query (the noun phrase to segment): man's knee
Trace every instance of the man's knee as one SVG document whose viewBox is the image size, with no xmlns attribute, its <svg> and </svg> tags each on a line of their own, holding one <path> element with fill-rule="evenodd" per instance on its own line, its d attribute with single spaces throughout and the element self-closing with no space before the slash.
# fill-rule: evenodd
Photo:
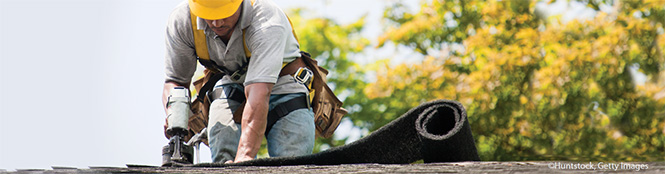
<svg viewBox="0 0 665 174">
<path fill-rule="evenodd" d="M 209 115 L 209 120 L 208 125 L 214 125 L 218 122 L 224 125 L 230 126 L 234 125 L 233 116 L 231 109 L 229 105 L 229 100 L 227 99 L 218 98 L 213 101 L 210 106 Z"/>
<path fill-rule="evenodd" d="M 298 156 L 311 154 L 314 146 L 315 134 L 315 128 L 313 118 L 313 112 L 308 109 L 300 109 L 292 112 L 275 123 L 275 125 L 268 135 L 268 145 L 270 156 L 276 157 L 277 156 Z"/>
<path fill-rule="evenodd" d="M 238 144 L 239 138 L 241 133 L 240 126 L 233 121 L 233 116 L 228 101 L 230 100 L 223 98 L 217 98 L 211 103 L 209 115 L 208 128 L 208 135 L 213 162 L 221 162 L 234 159 Z"/>
<path fill-rule="evenodd" d="M 237 148 L 239 139 L 241 132 L 239 128 L 238 130 L 239 125 L 234 123 L 230 125 L 223 125 L 218 122 L 209 126 L 209 143 L 211 151 L 211 155 L 214 162 L 222 162 L 228 160 L 234 160 Z"/>
</svg>

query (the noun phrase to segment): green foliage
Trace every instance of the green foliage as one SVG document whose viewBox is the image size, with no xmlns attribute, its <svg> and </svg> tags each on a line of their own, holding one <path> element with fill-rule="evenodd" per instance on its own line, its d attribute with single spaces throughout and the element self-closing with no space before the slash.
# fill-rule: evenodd
<svg viewBox="0 0 665 174">
<path fill-rule="evenodd" d="M 379 47 L 389 43 L 405 45 L 426 56 L 421 62 L 391 66 L 385 60 L 366 65 L 358 65 L 351 59 L 369 45 L 369 41 L 358 34 L 364 26 L 364 17 L 349 25 L 340 25 L 329 19 L 313 18 L 301 18 L 299 8 L 290 14 L 299 37 L 302 49 L 310 52 L 322 65 L 330 70 L 329 81 L 338 96 L 343 99 L 355 126 L 373 131 L 423 102 L 438 99 L 450 99 L 459 101 L 465 106 L 482 160 L 607 160 L 611 161 L 664 160 L 665 152 L 665 59 L 662 52 L 665 48 L 665 37 L 663 30 L 665 23 L 665 0 L 623 1 L 608 5 L 616 9 L 612 14 L 598 11 L 595 19 L 562 23 L 558 16 L 547 17 L 535 9 L 535 2 L 523 0 L 507 1 L 485 1 L 433 0 L 422 2 L 418 13 L 408 13 L 400 3 L 386 8 L 384 15 L 388 29 L 379 37 Z M 315 148 L 318 152 L 322 146 L 339 146 L 346 140 L 319 139 Z M 635 67 L 648 78 L 645 83 L 635 83 L 630 67 Z M 609 2 L 591 0 L 583 2 L 596 11 Z M 376 74 L 376 80 L 365 80 L 365 75 L 371 71 Z"/>
<path fill-rule="evenodd" d="M 360 66 L 350 59 L 352 54 L 361 52 L 369 44 L 369 40 L 360 36 L 360 32 L 364 25 L 364 17 L 351 24 L 345 25 L 339 25 L 330 19 L 322 18 L 316 18 L 306 19 L 301 16 L 301 9 L 294 9 L 289 15 L 295 27 L 302 50 L 309 52 L 318 62 L 319 65 L 329 70 L 328 81 L 330 86 L 339 97 L 341 93 L 352 94 L 357 94 L 342 98 L 345 102 L 345 106 L 366 105 L 367 98 L 362 94 L 362 90 L 367 83 L 363 81 L 364 75 L 364 70 Z M 317 152 L 321 150 L 323 146 L 333 147 L 343 145 L 346 140 L 334 140 L 331 138 L 326 139 L 318 137 L 314 151 Z M 352 109 L 349 115 L 350 118 L 357 117 L 359 113 L 354 113 Z M 372 119 L 368 118 L 359 117 L 357 123 L 362 123 L 362 120 Z"/>
<path fill-rule="evenodd" d="M 392 21 L 393 27 L 380 38 L 380 44 L 389 41 L 409 46 L 427 56 L 427 49 L 442 50 L 453 48 L 445 55 L 438 57 L 429 56 L 422 64 L 402 65 L 380 69 L 377 81 L 369 85 L 365 92 L 374 101 L 385 102 L 389 110 L 401 111 L 414 106 L 416 102 L 441 98 L 458 100 L 467 108 L 470 122 L 483 160 L 662 160 L 665 155 L 665 86 L 662 81 L 665 67 L 662 51 L 664 38 L 662 14 L 665 10 L 663 1 L 638 2 L 628 1 L 617 4 L 617 14 L 607 14 L 601 11 L 592 21 L 574 21 L 563 24 L 557 19 L 544 19 L 543 15 L 535 10 L 535 2 L 527 1 L 486 2 L 450 1 L 435 1 L 422 4 L 420 12 L 413 14 L 404 13 L 400 8 L 388 8 L 385 13 L 385 19 Z M 630 71 L 630 66 L 636 66 L 650 79 L 644 84 L 636 85 Z M 589 6 L 598 8 L 598 1 L 588 1 Z M 463 49 L 455 49 L 450 45 L 462 45 Z M 392 103 L 388 101 L 397 99 L 404 102 Z"/>
</svg>

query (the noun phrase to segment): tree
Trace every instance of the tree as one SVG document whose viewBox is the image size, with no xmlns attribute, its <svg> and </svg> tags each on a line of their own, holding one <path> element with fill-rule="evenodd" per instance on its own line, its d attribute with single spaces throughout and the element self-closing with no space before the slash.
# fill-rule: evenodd
<svg viewBox="0 0 665 174">
<path fill-rule="evenodd" d="M 349 118 L 360 118 L 359 113 L 348 106 L 358 106 L 366 104 L 367 98 L 363 95 L 362 90 L 367 83 L 363 80 L 364 76 L 364 72 L 361 66 L 350 59 L 352 55 L 360 52 L 369 45 L 369 40 L 361 36 L 360 32 L 364 26 L 364 17 L 350 24 L 344 25 L 338 24 L 331 19 L 323 18 L 303 18 L 301 14 L 303 9 L 294 9 L 288 14 L 294 25 L 302 50 L 308 52 L 317 60 L 319 65 L 329 70 L 330 73 L 327 78 L 329 86 L 331 87 L 340 99 L 344 101 L 345 106 L 351 112 L 346 116 Z M 331 138 L 317 138 L 314 151 L 317 152 L 325 148 L 321 146 L 333 147 L 345 144 L 345 139 L 339 140 L 335 140 Z M 358 124 L 362 125 L 364 119 L 354 119 Z"/>
<path fill-rule="evenodd" d="M 548 18 L 535 9 L 535 2 L 529 1 L 484 2 L 472 1 L 446 1 L 434 0 L 430 2 L 423 2 L 419 12 L 411 14 L 406 12 L 400 4 L 387 8 L 383 17 L 393 26 L 383 34 L 379 41 L 381 45 L 390 42 L 409 46 L 427 57 L 419 64 L 403 64 L 391 67 L 383 62 L 378 62 L 377 81 L 370 83 L 360 96 L 369 97 L 359 102 L 363 107 L 356 112 L 365 115 L 383 115 L 372 119 L 357 115 L 352 115 L 356 122 L 365 122 L 356 125 L 374 130 L 420 102 L 441 98 L 459 100 L 466 108 L 482 160 L 663 160 L 665 152 L 665 60 L 663 56 L 665 1 L 583 2 L 598 11 L 602 4 L 608 4 L 616 9 L 615 13 L 599 12 L 593 20 L 563 23 L 556 17 Z M 647 76 L 647 81 L 642 84 L 636 84 L 631 67 L 635 67 Z M 439 57 L 430 56 L 432 50 L 444 53 Z"/>
</svg>

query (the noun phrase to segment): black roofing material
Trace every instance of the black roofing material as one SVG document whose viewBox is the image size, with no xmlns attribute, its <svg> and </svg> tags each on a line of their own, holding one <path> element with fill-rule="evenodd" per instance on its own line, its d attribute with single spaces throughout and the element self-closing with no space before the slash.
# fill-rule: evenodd
<svg viewBox="0 0 665 174">
<path fill-rule="evenodd" d="M 201 167 L 219 167 L 239 165 L 244 166 L 269 166 L 292 165 L 305 165 L 309 164 L 322 165 L 365 163 L 400 164 L 411 163 L 423 159 L 425 163 L 438 162 L 475 161 L 480 160 L 466 115 L 466 111 L 459 102 L 448 100 L 437 100 L 430 102 L 424 103 L 410 110 L 399 118 L 393 121 L 365 137 L 347 145 L 332 148 L 322 152 L 306 156 L 290 157 L 262 158 L 233 164 L 211 163 L 204 163 L 193 165 Z"/>
</svg>

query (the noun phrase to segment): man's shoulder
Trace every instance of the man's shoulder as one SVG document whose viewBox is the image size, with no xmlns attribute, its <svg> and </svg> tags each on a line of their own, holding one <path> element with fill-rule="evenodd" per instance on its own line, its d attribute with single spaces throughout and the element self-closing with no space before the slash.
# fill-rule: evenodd
<svg viewBox="0 0 665 174">
<path fill-rule="evenodd" d="M 187 2 L 188 1 L 183 1 L 174 8 L 169 17 L 169 21 L 188 21 L 189 17 L 190 17 L 189 12 L 189 6 Z"/>
<path fill-rule="evenodd" d="M 176 6 L 171 13 L 168 18 L 167 25 L 166 24 L 167 32 L 167 37 L 171 37 L 175 38 L 178 37 L 182 39 L 187 40 L 192 38 L 191 33 L 192 31 L 189 6 L 187 1 L 183 1 L 183 2 Z"/>
<path fill-rule="evenodd" d="M 177 47 L 184 49 L 190 49 L 188 47 L 194 48 L 194 46 L 190 15 L 189 11 L 189 7 L 187 1 L 183 1 L 183 2 L 176 6 L 171 13 L 168 18 L 166 28 L 166 37 L 169 45 L 173 48 Z M 187 47 L 179 47 L 180 46 L 185 46 Z"/>
<path fill-rule="evenodd" d="M 279 26 L 284 27 L 286 19 L 283 12 L 281 8 L 274 3 L 273 1 L 269 0 L 257 0 L 254 4 L 251 11 L 252 11 L 251 23 L 250 25 L 254 29 L 261 29 L 274 26 Z"/>
</svg>

